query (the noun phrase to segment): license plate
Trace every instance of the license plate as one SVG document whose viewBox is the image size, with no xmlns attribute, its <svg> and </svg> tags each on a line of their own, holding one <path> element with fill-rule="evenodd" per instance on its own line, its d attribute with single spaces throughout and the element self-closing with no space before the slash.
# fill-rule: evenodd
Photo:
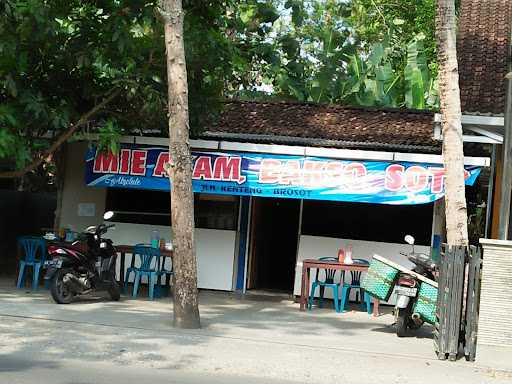
<svg viewBox="0 0 512 384">
<path fill-rule="evenodd" d="M 46 262 L 45 260 L 44 266 L 48 268 L 48 267 L 52 267 L 59 268 L 62 266 L 62 260 L 47 260 Z"/>
<path fill-rule="evenodd" d="M 399 295 L 402 295 L 411 297 L 415 297 L 417 294 L 417 288 L 413 288 L 407 287 L 397 286 L 395 289 L 395 293 Z"/>
</svg>

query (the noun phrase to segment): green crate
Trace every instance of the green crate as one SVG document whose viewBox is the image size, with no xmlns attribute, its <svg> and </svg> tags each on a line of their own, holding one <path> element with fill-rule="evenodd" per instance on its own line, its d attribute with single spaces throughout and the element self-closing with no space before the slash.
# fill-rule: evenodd
<svg viewBox="0 0 512 384">
<path fill-rule="evenodd" d="M 379 260 L 372 259 L 368 270 L 361 283 L 362 288 L 371 295 L 383 301 L 387 301 L 393 291 L 394 286 L 399 273 L 399 270 Z"/>
<path fill-rule="evenodd" d="M 422 282 L 420 288 L 418 295 L 418 298 L 414 307 L 413 311 L 419 314 L 424 321 L 434 325 L 436 318 L 436 309 L 438 290 L 437 288 L 425 282 Z"/>
</svg>

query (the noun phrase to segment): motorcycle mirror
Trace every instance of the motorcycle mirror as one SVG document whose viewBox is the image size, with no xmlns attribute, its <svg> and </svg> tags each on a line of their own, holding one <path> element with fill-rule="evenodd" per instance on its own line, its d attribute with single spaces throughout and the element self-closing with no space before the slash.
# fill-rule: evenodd
<svg viewBox="0 0 512 384">
<path fill-rule="evenodd" d="M 410 235 L 406 235 L 404 239 L 405 241 L 406 242 L 411 245 L 414 245 L 415 241 L 414 237 Z"/>
<path fill-rule="evenodd" d="M 114 216 L 114 212 L 112 211 L 109 211 L 105 212 L 103 216 L 104 220 L 109 220 Z"/>
</svg>

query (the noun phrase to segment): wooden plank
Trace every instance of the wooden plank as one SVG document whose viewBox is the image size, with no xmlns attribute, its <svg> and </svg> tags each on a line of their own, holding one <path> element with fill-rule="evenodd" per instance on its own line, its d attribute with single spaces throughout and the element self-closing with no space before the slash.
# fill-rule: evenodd
<svg viewBox="0 0 512 384">
<path fill-rule="evenodd" d="M 463 304 L 464 288 L 465 272 L 465 261 L 466 247 L 459 247 L 457 251 L 456 260 L 456 268 L 457 278 L 456 280 L 457 284 L 455 293 L 456 297 L 456 301 L 454 309 L 454 318 L 453 329 L 452 338 L 453 336 L 452 345 L 453 348 L 452 353 L 457 354 L 459 350 L 460 339 L 461 325 L 462 314 Z"/>
<path fill-rule="evenodd" d="M 467 298 L 465 318 L 465 337 L 464 354 L 468 357 L 470 353 L 471 339 L 472 330 L 473 326 L 473 320 L 474 290 L 474 276 L 475 260 L 474 255 L 475 251 L 475 247 L 471 245 L 470 249 L 468 263 L 468 277 Z"/>
<path fill-rule="evenodd" d="M 454 266 L 454 260 L 455 248 L 451 246 L 447 254 L 447 258 L 446 262 L 447 266 L 447 284 L 445 290 L 447 292 L 446 301 L 447 309 L 445 323 L 446 328 L 444 329 L 446 340 L 446 347 L 445 352 L 450 354 L 451 348 L 452 331 L 453 317 L 453 288 Z"/>
<path fill-rule="evenodd" d="M 459 305 L 460 287 L 460 247 L 455 247 L 452 255 L 452 267 L 451 278 L 449 282 L 451 298 L 450 298 L 449 333 L 448 351 L 451 358 L 458 350 L 458 336 L 459 334 L 458 329 L 460 325 L 458 321 L 458 317 L 457 315 L 460 311 Z"/>
<path fill-rule="evenodd" d="M 482 262 L 483 264 L 482 257 L 482 250 L 478 247 L 477 254 L 477 259 L 475 273 L 475 283 L 476 281 L 475 290 L 475 306 L 474 323 L 474 327 L 472 337 L 472 341 L 471 360 L 474 360 L 476 356 L 477 340 L 479 320 L 479 306 L 480 300 L 481 280 Z"/>
<path fill-rule="evenodd" d="M 442 300 L 444 289 L 443 279 L 445 275 L 443 271 L 444 261 L 444 257 L 445 247 L 442 243 L 439 257 L 440 273 L 438 281 L 439 283 L 438 292 L 438 296 L 436 308 L 436 318 L 434 338 L 435 351 L 438 353 L 442 353 L 442 340 L 441 342 L 442 334 L 441 334 L 443 315 L 443 311 Z"/>
<path fill-rule="evenodd" d="M 466 342 L 465 351 L 467 359 L 474 362 L 476 355 L 476 346 L 478 322 L 478 308 L 480 277 L 481 253 L 479 248 L 473 247 L 471 254 L 471 280 L 472 284 L 471 291 L 471 301 L 469 325 L 466 331 Z"/>
<path fill-rule="evenodd" d="M 441 253 L 440 274 L 440 285 L 438 289 L 438 330 L 439 334 L 438 336 L 437 351 L 441 357 L 447 352 L 447 289 L 449 256 L 450 249 L 443 244 Z"/>
<path fill-rule="evenodd" d="M 388 259 L 374 253 L 373 258 L 386 264 L 407 274 L 409 274 L 413 276 L 419 280 L 424 282 L 437 288 L 438 288 L 438 283 L 419 274 L 400 265 Z"/>
</svg>

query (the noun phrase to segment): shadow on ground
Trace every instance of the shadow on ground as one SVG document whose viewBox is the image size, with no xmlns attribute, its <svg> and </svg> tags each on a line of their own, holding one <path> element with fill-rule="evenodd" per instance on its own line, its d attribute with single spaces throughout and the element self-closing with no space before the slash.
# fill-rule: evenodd
<svg viewBox="0 0 512 384">
<path fill-rule="evenodd" d="M 411 338 L 399 339 L 395 335 L 389 308 L 383 307 L 384 316 L 374 318 L 361 311 L 359 306 L 354 304 L 349 312 L 337 315 L 327 301 L 323 309 L 314 307 L 311 311 L 300 312 L 296 303 L 289 299 L 275 298 L 263 300 L 256 297 L 209 291 L 202 291 L 200 295 L 202 330 L 185 331 L 172 328 L 172 303 L 170 297 L 152 301 L 142 298 L 135 300 L 124 296 L 120 302 L 107 301 L 103 296 L 85 296 L 68 305 L 55 305 L 46 290 L 42 289 L 36 292 L 0 287 L 0 316 L 5 320 L 0 323 L 0 361 L 7 361 L 0 368 L 23 371 L 32 367 L 18 363 L 8 364 L 9 353 L 30 353 L 36 343 L 42 351 L 40 364 L 56 369 L 60 358 L 79 359 L 83 361 L 110 361 L 122 366 L 133 362 L 164 369 L 179 370 L 192 365 L 198 357 L 194 352 L 194 348 L 206 348 L 209 343 L 223 341 L 221 339 L 261 341 L 298 345 L 310 348 L 343 349 L 353 349 L 360 352 L 405 355 L 423 339 L 431 338 L 431 330 L 426 327 L 414 333 Z M 433 358 L 433 350 L 430 342 L 428 348 L 424 344 L 414 353 L 425 358 Z M 163 352 L 170 344 L 181 352 L 175 356 Z M 15 340 L 17 345 L 2 347 L 7 340 Z M 51 332 L 55 327 L 59 328 L 59 333 Z"/>
</svg>

